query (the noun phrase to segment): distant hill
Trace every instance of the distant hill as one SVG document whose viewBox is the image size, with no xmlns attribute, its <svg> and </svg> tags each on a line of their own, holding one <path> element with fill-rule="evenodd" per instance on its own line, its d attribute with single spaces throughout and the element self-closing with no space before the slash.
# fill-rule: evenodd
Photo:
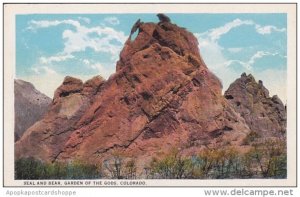
<svg viewBox="0 0 300 197">
<path fill-rule="evenodd" d="M 46 112 L 50 103 L 51 103 L 51 99 L 42 93 L 35 89 L 35 87 L 31 83 L 18 79 L 14 79 L 15 109 L 15 141 L 17 141 L 23 134 L 26 130 L 36 122 L 41 119 Z"/>
</svg>

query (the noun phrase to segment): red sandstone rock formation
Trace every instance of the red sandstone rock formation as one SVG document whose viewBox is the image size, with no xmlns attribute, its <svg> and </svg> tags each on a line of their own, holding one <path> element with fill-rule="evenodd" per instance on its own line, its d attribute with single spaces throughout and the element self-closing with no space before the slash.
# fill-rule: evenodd
<svg viewBox="0 0 300 197">
<path fill-rule="evenodd" d="M 257 133 L 260 137 L 278 137 L 286 134 L 286 111 L 284 106 L 281 100 L 276 95 L 272 97 L 269 96 L 269 92 L 264 86 L 262 81 L 260 79 L 257 84 L 254 78 L 251 74 L 247 76 L 244 72 L 239 79 L 235 80 L 230 86 L 224 95 L 226 99 L 230 102 L 237 112 L 241 114 L 252 131 Z"/>
<path fill-rule="evenodd" d="M 250 131 L 243 117 L 241 117 L 222 95 L 221 90 L 222 86 L 218 78 L 208 70 L 199 53 L 197 39 L 188 31 L 169 22 L 162 22 L 158 23 L 140 23 L 138 36 L 133 40 L 128 39 L 120 55 L 115 74 L 105 81 L 99 78 L 95 78 L 83 84 L 80 80 L 66 77 L 62 85 L 56 90 L 55 95 L 51 108 L 44 118 L 26 131 L 25 135 L 16 144 L 15 154 L 16 158 L 33 156 L 45 161 L 68 160 L 82 160 L 96 163 L 110 157 L 113 152 L 118 151 L 127 156 L 136 158 L 137 163 L 142 166 L 150 160 L 153 155 L 159 156 L 173 148 L 177 148 L 187 155 L 197 154 L 203 148 L 215 146 L 241 146 L 243 140 Z"/>
</svg>

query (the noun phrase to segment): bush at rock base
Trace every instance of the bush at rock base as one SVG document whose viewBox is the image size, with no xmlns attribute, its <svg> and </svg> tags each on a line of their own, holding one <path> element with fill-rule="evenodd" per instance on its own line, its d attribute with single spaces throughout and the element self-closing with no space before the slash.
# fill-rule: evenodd
<svg viewBox="0 0 300 197">
<path fill-rule="evenodd" d="M 232 147 L 224 147 L 221 149 L 213 148 L 204 150 L 196 155 L 187 157 L 182 155 L 176 148 L 172 149 L 169 153 L 164 156 L 159 158 L 153 157 L 151 162 L 144 167 L 144 171 L 138 174 L 136 164 L 134 159 L 123 156 L 120 154 L 113 153 L 111 158 L 106 160 L 102 163 L 97 165 L 87 164 L 76 161 L 65 163 L 53 162 L 55 163 L 44 163 L 38 160 L 32 158 L 20 159 L 15 162 L 15 179 L 23 180 L 32 179 L 99 179 L 103 178 L 108 179 L 136 179 L 140 178 L 153 179 L 221 179 L 244 178 L 286 178 L 287 174 L 287 162 L 286 145 L 285 140 L 279 139 L 270 139 L 255 143 L 246 153 L 240 153 Z"/>
<path fill-rule="evenodd" d="M 61 163 L 57 162 L 53 163 L 44 163 L 40 161 L 33 158 L 21 158 L 15 162 L 15 179 L 19 180 L 48 179 L 97 179 L 102 177 L 101 168 L 97 167 L 96 165 L 86 164 L 79 162 L 75 161 L 67 163 Z"/>
</svg>

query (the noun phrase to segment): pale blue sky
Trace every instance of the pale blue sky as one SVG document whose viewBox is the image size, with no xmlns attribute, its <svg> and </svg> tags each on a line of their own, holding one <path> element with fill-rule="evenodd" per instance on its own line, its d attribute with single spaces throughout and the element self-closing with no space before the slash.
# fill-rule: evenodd
<svg viewBox="0 0 300 197">
<path fill-rule="evenodd" d="M 115 66 L 119 54 L 134 22 L 139 18 L 144 22 L 159 22 L 155 14 L 53 14 L 36 14 L 34 15 L 17 15 L 16 20 L 16 77 L 29 81 L 35 85 L 37 89 L 52 97 L 55 89 L 62 81 L 65 75 L 75 76 L 86 80 L 91 77 L 100 74 L 107 79 L 115 70 Z M 174 24 L 186 28 L 198 38 L 200 51 L 207 65 L 222 81 L 225 89 L 243 72 L 252 73 L 257 80 L 262 79 L 265 85 L 270 91 L 271 95 L 276 94 L 286 103 L 286 74 L 287 60 L 286 56 L 287 50 L 286 14 L 168 14 Z"/>
</svg>

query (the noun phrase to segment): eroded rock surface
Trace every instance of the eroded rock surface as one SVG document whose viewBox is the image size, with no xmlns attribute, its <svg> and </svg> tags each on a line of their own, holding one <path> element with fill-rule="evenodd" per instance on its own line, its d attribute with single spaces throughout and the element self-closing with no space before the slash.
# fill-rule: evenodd
<svg viewBox="0 0 300 197">
<path fill-rule="evenodd" d="M 42 118 L 46 112 L 50 103 L 51 103 L 51 99 L 47 96 L 35 89 L 35 88 L 31 83 L 24 81 L 20 79 L 14 79 L 14 93 L 15 97 L 14 101 L 15 119 L 15 141 L 17 141 L 29 127 Z"/>
<path fill-rule="evenodd" d="M 276 95 L 272 97 L 269 96 L 269 92 L 264 86 L 262 81 L 260 79 L 257 83 L 254 78 L 251 74 L 247 75 L 244 72 L 239 79 L 232 83 L 224 95 L 226 99 L 230 102 L 237 112 L 244 118 L 250 129 L 258 134 L 262 137 L 278 137 L 286 133 L 286 111 L 285 107 L 280 99 Z"/>
<path fill-rule="evenodd" d="M 60 87 L 56 91 L 54 95 L 53 101 L 43 119 L 37 122 L 27 130 L 23 137 L 16 144 L 16 156 L 22 157 L 31 156 L 47 161 L 54 161 L 63 149 L 64 145 L 76 128 L 76 124 L 89 106 L 91 105 L 94 95 L 98 91 L 99 91 L 104 82 L 102 78 L 98 76 L 84 83 L 80 80 L 72 77 L 67 76 Z"/>
<path fill-rule="evenodd" d="M 166 21 L 157 23 L 139 23 L 137 37 L 133 40 L 129 38 L 120 54 L 120 59 L 117 64 L 116 73 L 105 82 L 96 78 L 83 84 L 80 80 L 68 77 L 57 90 L 51 108 L 45 118 L 26 131 L 26 135 L 16 144 L 16 158 L 22 157 L 33 156 L 46 161 L 52 161 L 59 160 L 64 161 L 76 159 L 97 163 L 111 157 L 112 153 L 116 151 L 133 158 L 137 161 L 138 166 L 144 166 L 152 157 L 161 155 L 175 147 L 187 155 L 197 154 L 203 148 L 219 146 L 241 146 L 243 140 L 250 130 L 244 119 L 221 94 L 222 85 L 217 77 L 208 70 L 199 53 L 197 40 L 192 33 L 170 22 Z"/>
</svg>

